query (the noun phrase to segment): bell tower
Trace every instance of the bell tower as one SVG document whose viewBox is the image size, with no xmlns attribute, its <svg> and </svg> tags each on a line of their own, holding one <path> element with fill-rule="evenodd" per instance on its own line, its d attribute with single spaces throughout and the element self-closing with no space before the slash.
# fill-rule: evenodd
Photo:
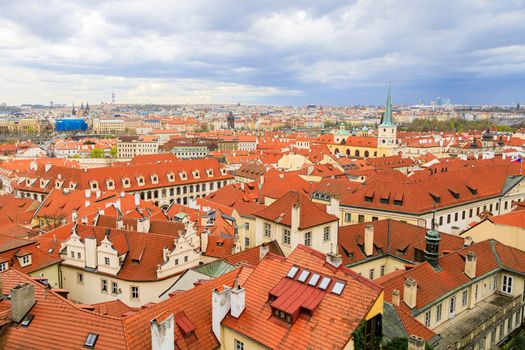
<svg viewBox="0 0 525 350">
<path fill-rule="evenodd" d="M 392 106 L 391 91 L 391 87 L 389 86 L 387 98 L 385 107 L 385 111 L 382 117 L 381 122 L 378 127 L 378 147 L 380 150 L 380 155 L 391 155 L 397 143 L 397 127 L 393 121 L 392 116 Z"/>
</svg>

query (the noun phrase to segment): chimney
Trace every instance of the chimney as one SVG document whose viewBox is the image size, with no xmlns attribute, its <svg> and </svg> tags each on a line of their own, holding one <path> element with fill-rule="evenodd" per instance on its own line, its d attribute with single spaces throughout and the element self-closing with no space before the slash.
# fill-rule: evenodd
<svg viewBox="0 0 525 350">
<path fill-rule="evenodd" d="M 152 344 L 151 349 L 154 350 L 174 350 L 175 346 L 174 321 L 174 315 L 172 314 L 167 315 L 165 311 L 151 321 L 151 340 Z"/>
<path fill-rule="evenodd" d="M 101 191 L 97 188 L 95 192 L 95 195 L 97 199 L 100 198 L 101 194 Z"/>
<path fill-rule="evenodd" d="M 135 193 L 134 198 L 134 203 L 136 207 L 139 207 L 140 206 L 141 198 L 140 200 L 140 195 L 139 193 Z"/>
<path fill-rule="evenodd" d="M 19 323 L 35 304 L 34 285 L 29 283 L 24 283 L 16 286 L 12 289 L 10 293 L 11 299 L 12 313 L 12 317 L 15 322 Z"/>
<path fill-rule="evenodd" d="M 335 197 L 331 197 L 330 199 L 330 203 L 326 208 L 327 213 L 335 216 L 339 217 L 339 199 Z"/>
<path fill-rule="evenodd" d="M 326 254 L 326 262 L 337 268 L 338 267 L 341 265 L 342 265 L 342 256 L 339 254 L 335 252 L 330 252 Z"/>
<path fill-rule="evenodd" d="M 423 339 L 417 336 L 413 335 L 411 335 L 408 340 L 408 350 L 424 350 L 425 348 L 425 343 Z"/>
<path fill-rule="evenodd" d="M 298 231 L 300 223 L 300 204 L 298 200 L 292 207 L 291 210 L 291 230 L 292 234 Z"/>
<path fill-rule="evenodd" d="M 207 249 L 208 243 L 208 238 L 209 232 L 206 228 L 201 234 L 201 252 L 205 253 Z"/>
<path fill-rule="evenodd" d="M 85 198 L 88 199 L 91 197 L 91 191 L 90 189 L 86 189 L 85 192 Z"/>
<path fill-rule="evenodd" d="M 90 204 L 91 204 L 89 200 L 85 200 L 85 206 L 86 208 L 90 206 Z"/>
<path fill-rule="evenodd" d="M 392 304 L 396 306 L 399 306 L 400 304 L 400 291 L 396 289 L 395 288 L 392 292 Z"/>
<path fill-rule="evenodd" d="M 473 241 L 472 237 L 470 236 L 466 236 L 464 239 L 464 247 L 468 247 L 468 246 L 472 245 Z"/>
<path fill-rule="evenodd" d="M 118 216 L 116 219 L 116 229 L 120 230 L 124 230 L 125 226 L 124 228 L 124 222 L 122 217 Z"/>
<path fill-rule="evenodd" d="M 245 308 L 245 289 L 238 285 L 237 279 L 235 279 L 234 285 L 232 289 L 231 290 L 231 308 L 230 312 L 231 316 L 237 318 L 241 315 Z"/>
<path fill-rule="evenodd" d="M 83 216 L 81 219 L 81 223 L 85 225 L 89 224 L 88 223 L 88 218 L 87 216 Z"/>
<path fill-rule="evenodd" d="M 269 252 L 269 248 L 268 244 L 264 243 L 260 245 L 260 260 L 262 260 L 266 255 Z"/>
<path fill-rule="evenodd" d="M 411 277 L 409 277 L 409 278 L 405 280 L 404 285 L 403 301 L 404 301 L 406 305 L 410 308 L 414 308 L 416 306 L 417 296 L 417 284 L 415 280 Z"/>
<path fill-rule="evenodd" d="M 221 338 L 221 323 L 224 318 L 230 310 L 231 306 L 231 299 L 230 290 L 231 288 L 227 286 L 223 286 L 222 288 L 217 288 L 212 291 L 212 330 L 216 337 L 220 342 Z"/>
<path fill-rule="evenodd" d="M 95 237 L 93 236 L 87 236 L 89 237 L 85 237 L 84 241 L 85 247 L 85 258 L 86 256 L 85 266 L 88 268 L 96 269 L 98 264 L 97 261 L 97 241 Z"/>
<path fill-rule="evenodd" d="M 75 223 L 77 222 L 78 218 L 78 213 L 76 209 L 73 209 L 72 214 L 72 222 Z"/>
<path fill-rule="evenodd" d="M 468 252 L 466 256 L 465 265 L 465 274 L 471 279 L 475 278 L 477 276 L 476 275 L 477 255 L 473 252 Z"/>
<path fill-rule="evenodd" d="M 365 224 L 364 241 L 364 251 L 366 256 L 371 256 L 373 255 L 374 237 L 374 226 L 371 224 L 367 224 L 366 226 Z"/>
<path fill-rule="evenodd" d="M 139 219 L 137 222 L 137 231 L 143 233 L 148 233 L 150 229 L 150 219 L 148 218 L 142 218 L 144 219 Z"/>
</svg>

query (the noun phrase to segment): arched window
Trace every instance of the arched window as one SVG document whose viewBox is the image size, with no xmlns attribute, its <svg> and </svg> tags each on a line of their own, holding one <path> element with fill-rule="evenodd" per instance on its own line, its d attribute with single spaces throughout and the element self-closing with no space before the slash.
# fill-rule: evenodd
<svg viewBox="0 0 525 350">
<path fill-rule="evenodd" d="M 365 158 L 366 157 L 369 157 L 369 152 L 367 149 L 364 153 Z"/>
<path fill-rule="evenodd" d="M 358 156 L 356 157 L 360 156 L 360 151 L 359 150 L 355 150 L 355 156 Z"/>
</svg>

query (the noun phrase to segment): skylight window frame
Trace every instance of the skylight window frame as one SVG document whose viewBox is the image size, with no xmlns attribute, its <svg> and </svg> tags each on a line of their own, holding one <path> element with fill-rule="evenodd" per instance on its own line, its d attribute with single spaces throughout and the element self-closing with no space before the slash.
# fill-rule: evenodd
<svg viewBox="0 0 525 350">
<path fill-rule="evenodd" d="M 332 288 L 331 292 L 334 294 L 339 295 L 341 295 L 346 285 L 345 283 L 340 281 L 336 281 Z"/>
<path fill-rule="evenodd" d="M 310 275 L 310 271 L 306 270 L 303 270 L 297 279 L 298 282 L 305 283 L 305 282 L 308 278 Z"/>
<path fill-rule="evenodd" d="M 327 290 L 328 287 L 331 281 L 332 280 L 328 277 L 323 277 L 323 278 L 319 284 L 318 288 L 322 290 Z"/>
<path fill-rule="evenodd" d="M 316 286 L 319 281 L 321 276 L 320 275 L 316 273 L 312 273 L 311 277 L 309 279 L 307 284 L 311 286 Z"/>
<path fill-rule="evenodd" d="M 292 279 L 296 276 L 298 271 L 299 271 L 299 268 L 295 265 L 291 267 L 287 274 L 287 277 Z"/>
<path fill-rule="evenodd" d="M 99 335 L 94 333 L 88 333 L 88 334 L 85 341 L 84 346 L 88 348 L 94 348 L 98 339 Z"/>
</svg>

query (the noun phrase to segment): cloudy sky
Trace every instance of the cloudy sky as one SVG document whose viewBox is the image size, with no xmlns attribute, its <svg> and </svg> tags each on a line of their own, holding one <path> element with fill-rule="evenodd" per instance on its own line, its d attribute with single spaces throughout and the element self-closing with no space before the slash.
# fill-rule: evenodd
<svg viewBox="0 0 525 350">
<path fill-rule="evenodd" d="M 525 0 L 490 1 L 486 0 L 369 0 L 365 1 L 337 0 L 176 0 L 103 1 L 18 0 L 0 2 L 0 101 L 10 104 L 33 103 L 73 103 L 110 101 L 113 91 L 119 103 L 243 103 L 344 105 L 383 103 L 388 82 L 392 80 L 394 102 L 412 104 L 421 99 L 428 101 L 438 96 L 447 97 L 458 103 L 506 103 L 525 102 Z"/>
</svg>

